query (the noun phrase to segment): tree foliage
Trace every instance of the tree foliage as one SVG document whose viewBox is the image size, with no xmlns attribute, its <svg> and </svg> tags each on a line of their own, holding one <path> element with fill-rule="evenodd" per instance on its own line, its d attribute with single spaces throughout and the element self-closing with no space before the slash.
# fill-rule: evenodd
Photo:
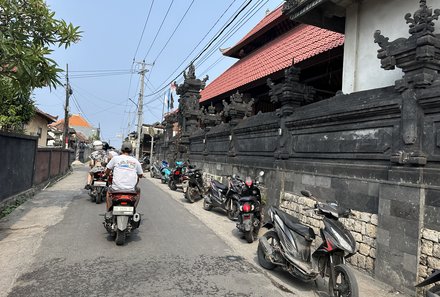
<svg viewBox="0 0 440 297">
<path fill-rule="evenodd" d="M 56 62 L 49 57 L 52 52 L 51 46 L 68 47 L 73 43 L 79 41 L 81 33 L 78 28 L 61 19 L 56 19 L 54 12 L 50 10 L 44 0 L 0 0 L 0 126 L 7 129 L 16 129 L 32 117 L 34 107 L 31 95 L 34 88 L 55 87 L 60 84 L 59 75 L 61 71 Z"/>
</svg>

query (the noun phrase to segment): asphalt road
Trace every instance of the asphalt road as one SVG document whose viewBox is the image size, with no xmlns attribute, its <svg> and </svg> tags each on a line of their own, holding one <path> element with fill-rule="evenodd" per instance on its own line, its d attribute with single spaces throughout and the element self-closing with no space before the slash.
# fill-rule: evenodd
<svg viewBox="0 0 440 297">
<path fill-rule="evenodd" d="M 104 204 L 97 205 L 91 202 L 85 191 L 74 197 L 66 198 L 64 215 L 57 224 L 48 227 L 34 256 L 30 268 L 18 275 L 8 297 L 27 296 L 194 296 L 286 296 L 287 294 L 275 287 L 267 277 L 262 274 L 244 259 L 236 255 L 217 235 L 166 193 L 157 188 L 149 180 L 141 180 L 142 199 L 137 210 L 143 214 L 141 227 L 131 235 L 124 246 L 117 246 L 102 225 L 103 217 L 98 215 L 106 210 Z"/>
</svg>

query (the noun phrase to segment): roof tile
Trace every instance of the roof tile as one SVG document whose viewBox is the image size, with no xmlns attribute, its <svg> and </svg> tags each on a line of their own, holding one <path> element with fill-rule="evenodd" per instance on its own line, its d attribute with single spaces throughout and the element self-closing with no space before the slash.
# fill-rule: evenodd
<svg viewBox="0 0 440 297">
<path fill-rule="evenodd" d="M 344 37 L 342 34 L 330 31 L 309 25 L 302 24 L 296 27 L 272 41 L 266 44 L 254 52 L 238 61 L 201 91 L 201 96 L 200 103 L 256 80 L 267 76 L 291 65 L 292 59 L 297 63 L 344 44 Z"/>
</svg>

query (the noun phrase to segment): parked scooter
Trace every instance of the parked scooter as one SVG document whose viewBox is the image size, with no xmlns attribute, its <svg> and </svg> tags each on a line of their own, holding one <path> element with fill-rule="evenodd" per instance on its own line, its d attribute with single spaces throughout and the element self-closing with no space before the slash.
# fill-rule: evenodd
<svg viewBox="0 0 440 297">
<path fill-rule="evenodd" d="M 186 171 L 187 167 L 184 161 L 177 161 L 175 162 L 176 166 L 171 172 L 169 178 L 168 185 L 171 190 L 176 191 L 178 187 L 182 187 L 183 177 Z"/>
<path fill-rule="evenodd" d="M 315 280 L 318 276 L 329 277 L 329 288 L 330 296 L 338 297 L 340 296 L 359 297 L 357 282 L 353 273 L 345 264 L 345 259 L 356 253 L 356 242 L 351 233 L 337 219 L 351 216 L 351 210 L 342 208 L 335 202 L 321 203 L 317 202 L 314 208 L 304 210 L 313 210 L 319 215 L 323 215 L 324 228 L 321 228 L 321 236 L 323 243 L 311 254 L 311 245 L 315 237 L 314 231 L 311 227 L 301 224 L 298 219 L 286 213 L 275 207 L 271 207 L 268 212 L 270 217 L 267 226 L 272 228 L 260 238 L 257 252 L 260 265 L 265 268 L 271 270 L 278 265 L 295 277 L 305 281 Z M 316 200 L 309 191 L 301 191 L 302 195 Z"/>
<path fill-rule="evenodd" d="M 415 286 L 417 287 L 424 287 L 435 283 L 440 281 L 440 270 L 435 269 L 430 276 L 420 283 Z M 437 284 L 426 291 L 426 297 L 440 297 L 440 284 Z"/>
<path fill-rule="evenodd" d="M 162 174 L 161 173 L 161 164 L 159 164 L 156 160 L 150 167 L 150 177 L 153 178 L 161 178 Z M 162 163 L 163 165 L 163 162 L 167 162 L 166 161 L 162 161 Z"/>
<path fill-rule="evenodd" d="M 161 182 L 164 184 L 168 184 L 171 173 L 171 169 L 169 167 L 169 163 L 165 161 L 162 161 L 162 166 L 160 171 L 161 175 Z"/>
<path fill-rule="evenodd" d="M 201 169 L 195 169 L 195 166 L 193 166 L 187 170 L 183 177 L 182 188 L 184 193 L 184 197 L 190 202 L 192 203 L 196 200 L 203 198 L 205 192 L 205 188 Z"/>
<path fill-rule="evenodd" d="M 210 187 L 207 195 L 205 195 L 203 202 L 203 206 L 205 210 L 210 210 L 214 207 L 218 207 L 224 209 L 227 213 L 227 217 L 231 220 L 236 220 L 239 214 L 239 203 L 240 195 L 242 191 L 244 182 L 236 175 L 228 176 L 228 187 L 219 182 L 213 179 L 210 183 Z"/>
<path fill-rule="evenodd" d="M 252 243 L 258 236 L 262 220 L 261 209 L 261 195 L 260 190 L 258 186 L 260 184 L 260 180 L 264 174 L 264 171 L 261 171 L 258 177 L 253 180 L 249 177 L 246 178 L 244 186 L 242 190 L 241 198 L 239 200 L 239 215 L 238 217 L 239 221 L 236 226 L 244 235 L 248 243 Z"/>
<path fill-rule="evenodd" d="M 150 170 L 150 163 L 149 156 L 146 155 L 142 157 L 139 161 L 141 165 L 142 169 L 144 172 Z"/>
<path fill-rule="evenodd" d="M 96 204 L 98 204 L 105 200 L 106 195 L 108 187 L 108 179 L 104 176 L 105 168 L 101 166 L 100 167 L 96 167 L 96 168 L 93 174 L 93 179 L 89 192 L 92 202 L 96 202 Z"/>
<path fill-rule="evenodd" d="M 115 239 L 116 245 L 124 245 L 127 236 L 135 229 L 139 227 L 141 219 L 141 215 L 136 212 L 136 207 L 140 198 L 139 193 L 135 191 L 121 190 L 123 191 L 109 191 L 109 194 L 112 201 L 112 206 L 109 213 L 108 211 L 105 215 L 104 225 L 106 229 Z"/>
</svg>

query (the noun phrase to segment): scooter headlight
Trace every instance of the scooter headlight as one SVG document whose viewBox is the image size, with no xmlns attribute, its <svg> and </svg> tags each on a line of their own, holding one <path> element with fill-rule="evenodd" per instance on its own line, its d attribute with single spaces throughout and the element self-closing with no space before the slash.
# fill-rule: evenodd
<svg viewBox="0 0 440 297">
<path fill-rule="evenodd" d="M 335 230 L 332 227 L 332 233 L 340 246 L 342 248 L 351 254 L 351 253 L 355 253 L 355 245 L 353 248 L 352 246 L 348 241 Z"/>
</svg>

